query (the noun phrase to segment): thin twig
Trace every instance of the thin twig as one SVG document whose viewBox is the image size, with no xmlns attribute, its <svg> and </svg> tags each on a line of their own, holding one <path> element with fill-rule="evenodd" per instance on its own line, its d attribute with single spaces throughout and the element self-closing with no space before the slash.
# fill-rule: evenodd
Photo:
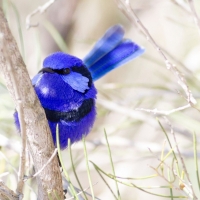
<svg viewBox="0 0 200 200">
<path fill-rule="evenodd" d="M 5 172 L 0 174 L 0 178 L 1 180 L 3 176 L 4 177 L 10 174 L 9 172 Z"/>
<path fill-rule="evenodd" d="M 18 181 L 16 190 L 19 195 L 21 195 L 18 199 L 22 199 L 23 194 L 22 196 L 23 188 L 24 184 L 23 180 L 25 172 L 26 153 L 26 128 L 24 120 L 24 116 L 22 104 L 22 101 L 20 97 L 21 96 L 20 93 L 19 89 L 17 86 L 17 79 L 15 75 L 14 63 L 12 63 L 12 61 L 8 55 L 7 56 L 8 49 L 7 44 L 3 41 L 6 41 L 3 39 L 4 35 L 2 33 L 1 36 L 1 40 L 0 44 L 4 45 L 0 49 L 4 49 L 3 50 L 2 52 L 7 61 L 8 69 L 9 72 L 12 80 L 13 82 L 13 86 L 15 93 L 17 110 L 20 124 L 20 129 L 22 141 L 22 143 L 20 155 L 20 159 L 18 175 Z"/>
<path fill-rule="evenodd" d="M 115 0 L 118 6 L 122 11 L 131 21 L 131 22 L 135 24 L 136 22 L 140 28 L 142 32 L 146 37 L 147 40 L 151 43 L 161 56 L 164 60 L 166 66 L 168 70 L 169 70 L 174 74 L 177 79 L 177 82 L 182 88 L 185 92 L 186 94 L 188 103 L 192 105 L 197 103 L 191 92 L 189 88 L 186 83 L 185 79 L 183 76 L 175 66 L 174 64 L 170 62 L 164 52 L 158 45 L 149 32 L 138 17 L 135 12 L 132 8 L 130 4 L 129 0 Z"/>
<path fill-rule="evenodd" d="M 175 179 L 176 176 L 174 172 L 168 164 L 167 164 L 153 153 L 150 148 L 148 148 L 149 150 L 152 154 L 160 163 L 156 169 L 155 167 L 154 169 L 154 167 L 150 166 L 149 167 L 155 170 L 159 176 L 163 178 L 165 181 L 171 184 L 174 183 L 176 178 Z M 161 164 L 163 164 L 169 169 L 173 172 L 174 178 L 174 180 L 170 182 L 169 182 L 167 178 L 164 177 L 164 175 L 159 173 L 157 168 L 158 169 Z"/>
<path fill-rule="evenodd" d="M 182 2 L 182 4 L 178 2 L 175 0 L 171 0 L 172 2 L 173 3 L 177 6 L 179 7 L 188 14 L 192 14 L 191 13 L 188 8 L 187 6 L 186 8 L 185 4 L 184 6 Z"/>
<path fill-rule="evenodd" d="M 172 125 L 169 120 L 165 117 L 164 117 L 166 121 L 170 128 L 171 132 L 171 133 L 173 136 L 176 148 L 180 159 L 182 164 L 182 166 L 188 180 L 190 188 L 192 193 L 193 199 L 197 199 L 197 198 L 194 191 L 191 180 L 190 179 L 189 174 L 187 170 L 186 166 L 181 153 L 179 149 L 179 148 L 176 138 Z"/>
<path fill-rule="evenodd" d="M 124 115 L 125 116 L 138 120 L 147 122 L 149 124 L 152 126 L 155 126 L 156 125 L 156 121 L 153 119 L 149 119 L 149 117 L 147 121 L 147 117 L 141 112 L 137 112 L 128 108 L 115 103 L 112 101 L 101 98 L 98 98 L 97 103 L 101 105 L 109 110 L 111 110 L 119 113 Z"/>
<path fill-rule="evenodd" d="M 38 13 L 42 14 L 44 12 L 57 0 L 49 0 L 49 1 L 44 4 L 45 5 L 40 6 L 31 13 L 26 17 L 26 28 L 28 29 L 32 27 L 36 27 L 40 24 L 39 23 L 33 24 L 31 24 L 30 19 L 31 21 L 31 17 L 32 17 Z"/>
<path fill-rule="evenodd" d="M 138 108 L 134 109 L 137 111 L 144 111 L 150 113 L 152 113 L 158 115 L 169 115 L 173 113 L 178 111 L 185 110 L 187 108 L 191 107 L 190 103 L 189 105 L 188 103 L 187 105 L 180 107 L 167 111 L 161 110 L 156 109 L 158 108 L 152 109 Z"/>
<path fill-rule="evenodd" d="M 78 191 L 77 196 L 82 195 L 80 194 L 85 193 L 90 196 L 92 196 L 90 194 L 86 192 L 86 191 L 90 189 L 90 186 L 89 186 L 83 190 L 81 190 L 77 188 L 74 189 L 79 190 L 79 193 Z M 73 197 L 69 197 L 71 198 L 67 198 L 66 200 L 76 199 Z M 97 182 L 92 185 L 94 186 L 99 183 Z M 100 200 L 99 198 L 95 197 L 95 199 Z"/>
<path fill-rule="evenodd" d="M 180 181 L 183 185 L 184 183 L 184 187 L 183 191 L 191 198 L 192 198 L 195 196 L 191 193 L 190 184 L 189 185 L 187 184 L 186 183 L 183 179 L 183 178 L 179 176 L 173 168 L 173 166 L 171 167 L 167 165 L 164 161 L 160 160 L 160 158 L 158 158 L 155 154 L 154 156 L 161 162 L 157 168 L 155 168 L 151 166 L 149 167 L 156 171 L 157 175 L 162 178 L 168 183 L 170 184 L 172 188 L 179 188 L 177 187 L 176 187 L 172 184 L 175 183 L 176 179 L 177 176 L 179 180 L 179 183 Z M 165 174 L 161 174 L 158 170 L 158 167 L 162 164 L 164 164 L 168 169 L 168 171 L 171 171 L 174 177 L 174 179 L 170 181 L 163 175 Z M 153 154 L 153 151 L 152 153 L 151 149 L 148 150 Z"/>
<path fill-rule="evenodd" d="M 117 196 L 115 194 L 110 186 L 105 179 L 101 174 L 97 168 L 96 170 L 97 172 L 101 178 L 108 188 L 114 197 L 116 199 L 114 200 L 118 200 Z"/>
<path fill-rule="evenodd" d="M 34 174 L 34 175 L 26 177 L 25 179 L 24 177 L 24 181 L 26 181 L 31 178 L 33 178 L 39 175 L 45 168 L 52 160 L 55 156 L 56 154 L 57 156 L 58 149 L 56 148 L 53 153 L 52 155 L 43 167 L 38 171 L 36 171 L 38 172 Z"/>
<path fill-rule="evenodd" d="M 0 153 L 0 154 L 3 158 L 11 167 L 15 174 L 17 175 L 18 173 L 16 169 L 6 156 L 6 154 L 5 156 L 1 150 Z"/>
<path fill-rule="evenodd" d="M 188 0 L 189 5 L 193 16 L 194 22 L 198 28 L 199 30 L 199 34 L 200 32 L 200 20 L 199 16 L 198 16 L 194 5 L 194 1 L 192 0 Z"/>
<path fill-rule="evenodd" d="M 157 196 L 168 198 L 172 197 L 170 196 L 168 196 L 160 194 L 153 193 L 146 190 L 142 189 L 143 187 L 144 186 L 140 187 L 142 186 L 138 186 L 132 183 L 128 183 L 118 180 L 114 177 L 112 175 L 108 174 L 101 169 L 94 163 L 91 161 L 90 161 L 94 166 L 96 170 L 100 171 L 102 173 L 108 177 L 112 179 L 114 179 L 119 183 L 120 183 L 129 187 L 134 187 L 138 189 L 143 191 L 144 192 L 145 192 L 152 195 Z M 174 196 L 174 198 L 187 198 L 184 196 Z M 149 187 L 144 187 L 148 189 L 154 188 L 156 187 L 151 187 L 147 186 Z"/>
<path fill-rule="evenodd" d="M 148 166 L 151 168 L 156 172 L 158 176 L 162 178 L 168 183 L 175 188 L 175 186 L 173 186 L 174 181 L 175 183 L 175 178 L 174 179 L 173 181 L 169 181 L 164 175 L 165 174 L 161 174 L 158 169 L 151 166 Z M 163 161 L 162 163 L 164 163 Z M 175 176 L 174 174 L 174 178 Z"/>
<path fill-rule="evenodd" d="M 174 62 L 179 66 L 183 68 L 188 74 L 191 74 L 189 75 L 193 77 L 192 78 L 197 80 L 198 82 L 198 80 L 195 76 L 193 71 L 192 73 L 192 70 L 187 67 L 183 62 L 177 59 L 174 55 L 175 54 L 170 53 L 168 50 L 163 47 L 162 46 L 162 51 L 163 49 L 164 53 L 166 53 L 168 57 L 171 57 L 169 58 L 173 60 L 173 62 Z M 184 75 L 186 75 L 185 73 Z"/>
</svg>

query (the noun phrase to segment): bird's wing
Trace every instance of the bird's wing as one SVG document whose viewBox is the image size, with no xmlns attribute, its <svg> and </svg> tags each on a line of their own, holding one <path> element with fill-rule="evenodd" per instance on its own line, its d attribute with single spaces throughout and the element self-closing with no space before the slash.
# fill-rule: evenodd
<svg viewBox="0 0 200 200">
<path fill-rule="evenodd" d="M 91 73 L 94 82 L 100 78 L 112 70 L 118 67 L 139 56 L 144 53 L 144 48 L 141 47 L 135 43 L 128 39 L 123 39 L 124 34 L 124 30 L 121 25 L 116 25 L 108 29 L 108 30 L 102 38 L 98 41 L 97 42 L 93 48 L 89 53 L 83 60 L 84 63 L 88 68 Z"/>
</svg>

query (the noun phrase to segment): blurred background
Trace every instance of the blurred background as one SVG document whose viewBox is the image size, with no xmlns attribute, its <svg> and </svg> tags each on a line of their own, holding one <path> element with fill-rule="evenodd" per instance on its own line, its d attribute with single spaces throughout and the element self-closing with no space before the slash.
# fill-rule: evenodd
<svg viewBox="0 0 200 200">
<path fill-rule="evenodd" d="M 132 0 L 131 4 L 134 10 L 155 41 L 164 51 L 167 57 L 178 69 L 184 76 L 188 86 L 197 101 L 196 108 L 189 108 L 170 114 L 166 119 L 161 115 L 157 115 L 152 112 L 137 111 L 136 108 L 153 109 L 167 111 L 187 105 L 186 97 L 176 78 L 166 67 L 164 61 L 159 53 L 141 32 L 137 25 L 129 21 L 125 15 L 119 10 L 115 0 L 58 0 L 42 14 L 38 13 L 32 17 L 30 23 L 36 26 L 26 30 L 26 17 L 36 9 L 47 2 L 43 0 L 27 1 L 20 0 L 2 2 L 12 32 L 18 43 L 19 48 L 23 56 L 31 78 L 41 69 L 43 59 L 51 53 L 57 51 L 64 51 L 83 59 L 92 46 L 104 33 L 109 27 L 115 24 L 122 24 L 125 30 L 125 37 L 131 39 L 145 48 L 145 53 L 140 57 L 113 71 L 95 83 L 98 93 L 97 105 L 98 111 L 97 119 L 93 129 L 86 139 L 86 143 L 89 159 L 105 172 L 109 174 L 113 174 L 104 133 L 104 128 L 108 136 L 116 175 L 125 178 L 118 180 L 131 184 L 128 186 L 118 183 L 121 199 L 132 200 L 150 199 L 159 200 L 163 197 L 150 194 L 145 191 L 161 195 L 169 196 L 172 190 L 174 196 L 187 196 L 187 191 L 181 190 L 180 185 L 180 178 L 176 178 L 174 182 L 170 183 L 173 178 L 173 156 L 171 152 L 166 160 L 160 176 L 156 170 L 162 159 L 171 149 L 166 139 L 165 130 L 174 149 L 175 143 L 170 128 L 169 121 L 172 126 L 181 152 L 197 196 L 200 197 L 195 170 L 193 150 L 194 146 L 193 139 L 193 133 L 197 134 L 197 150 L 199 141 L 200 129 L 199 123 L 200 117 L 199 93 L 200 65 L 200 38 L 199 31 L 195 24 L 187 1 L 181 0 L 153 0 L 149 1 L 141 0 Z M 17 178 L 16 172 L 19 162 L 20 138 L 14 126 L 13 115 L 15 106 L 4 85 L 3 79 L 0 75 L 0 144 L 1 148 L 0 155 L 0 175 L 3 174 L 2 178 L 10 188 L 15 189 Z M 82 142 L 72 145 L 73 158 L 76 168 L 76 172 L 84 189 L 89 186 Z M 94 167 L 90 163 L 91 176 L 95 196 L 102 200 L 115 198 Z M 62 152 L 66 168 L 69 172 L 72 183 L 78 188 L 72 169 L 68 149 Z M 30 180 L 26 185 L 25 192 L 25 199 L 36 200 L 34 180 Z M 117 196 L 116 184 L 112 179 L 104 177 L 109 185 Z M 195 9 L 200 13 L 200 2 L 195 0 Z M 144 192 L 134 187 L 132 183 L 145 190 Z M 158 175 L 147 179 L 141 178 L 157 174 Z M 183 168 L 179 158 L 180 173 Z M 189 185 L 186 178 L 185 186 Z M 159 123 L 159 122 L 163 125 L 163 131 Z M 86 192 L 91 193 L 89 188 Z M 135 179 L 125 179 L 129 177 Z"/>
</svg>

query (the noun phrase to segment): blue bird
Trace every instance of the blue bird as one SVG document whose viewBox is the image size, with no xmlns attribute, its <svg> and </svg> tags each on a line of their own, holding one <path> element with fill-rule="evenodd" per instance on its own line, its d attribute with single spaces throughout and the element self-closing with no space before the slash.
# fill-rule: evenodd
<svg viewBox="0 0 200 200">
<path fill-rule="evenodd" d="M 59 125 L 59 133 L 61 149 L 67 148 L 68 140 L 69 137 L 72 143 L 81 140 L 83 136 L 87 135 L 91 130 L 95 121 L 96 115 L 96 109 L 95 104 L 97 91 L 94 85 L 94 82 L 112 70 L 141 55 L 144 51 L 144 49 L 128 39 L 124 39 L 124 30 L 121 25 L 116 25 L 111 27 L 95 45 L 86 57 L 82 60 L 74 56 L 61 52 L 57 52 L 50 55 L 43 61 L 43 67 L 32 80 L 32 83 L 36 93 L 45 111 L 55 146 L 56 146 L 56 126 Z M 15 123 L 18 130 L 20 130 L 20 126 L 17 111 L 14 114 Z"/>
</svg>

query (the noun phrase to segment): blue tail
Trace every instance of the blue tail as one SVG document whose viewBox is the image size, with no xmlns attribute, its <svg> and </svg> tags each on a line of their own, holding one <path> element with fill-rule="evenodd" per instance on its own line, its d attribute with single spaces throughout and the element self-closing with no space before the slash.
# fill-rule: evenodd
<svg viewBox="0 0 200 200">
<path fill-rule="evenodd" d="M 93 80 L 95 81 L 103 76 L 112 70 L 139 56 L 144 53 L 144 49 L 139 46 L 130 40 L 126 39 L 123 39 L 124 33 L 123 27 L 119 25 L 115 25 L 109 29 L 108 30 L 102 38 L 98 41 L 97 42 L 93 48 L 89 53 L 84 59 L 83 61 L 88 68 L 91 73 Z"/>
</svg>

